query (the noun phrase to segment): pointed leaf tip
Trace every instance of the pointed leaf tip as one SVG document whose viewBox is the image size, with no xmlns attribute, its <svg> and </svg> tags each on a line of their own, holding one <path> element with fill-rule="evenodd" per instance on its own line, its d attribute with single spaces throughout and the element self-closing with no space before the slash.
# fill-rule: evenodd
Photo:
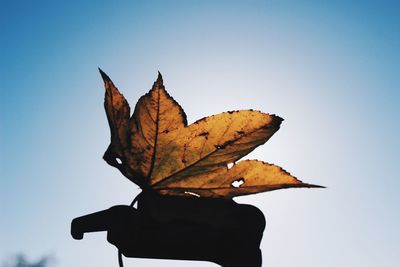
<svg viewBox="0 0 400 267">
<path fill-rule="evenodd" d="M 163 79 L 161 74 L 159 70 L 158 72 L 158 76 L 156 82 L 159 83 L 163 83 Z"/>
<path fill-rule="evenodd" d="M 111 80 L 107 74 L 100 68 L 98 68 L 99 71 L 103 80 L 106 81 L 110 81 Z"/>
<path fill-rule="evenodd" d="M 317 185 L 313 184 L 303 183 L 301 184 L 308 188 L 328 188 L 325 186 Z"/>
</svg>

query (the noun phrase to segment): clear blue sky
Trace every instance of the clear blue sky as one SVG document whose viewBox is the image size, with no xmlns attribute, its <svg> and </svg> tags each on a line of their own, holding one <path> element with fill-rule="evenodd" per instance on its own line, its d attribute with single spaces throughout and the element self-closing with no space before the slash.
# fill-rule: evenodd
<svg viewBox="0 0 400 267">
<path fill-rule="evenodd" d="M 263 211 L 267 219 L 267 226 L 261 247 L 265 266 L 284 267 L 328 266 L 397 267 L 400 248 L 399 148 L 400 85 L 400 4 L 396 1 L 48 1 L 2 1 L 0 8 L 1 53 L 0 66 L 0 237 L 0 261 L 22 251 L 32 260 L 51 254 L 56 258 L 58 267 L 85 266 L 117 266 L 116 248 L 107 243 L 105 234 L 89 234 L 81 241 L 75 241 L 68 235 L 71 218 L 119 204 L 128 204 L 138 191 L 137 187 L 101 159 L 109 141 L 109 131 L 103 107 L 103 86 L 97 67 L 107 72 L 133 106 L 138 98 L 150 89 L 158 70 L 162 72 L 167 89 L 184 108 L 190 123 L 202 117 L 227 110 L 251 108 L 277 114 L 285 119 L 282 127 L 268 143 L 248 156 L 280 165 L 304 181 L 327 186 L 329 189 L 291 189 L 238 198 L 238 202 L 254 204 Z M 212 266 L 214 264 L 127 259 L 126 266 Z"/>
</svg>

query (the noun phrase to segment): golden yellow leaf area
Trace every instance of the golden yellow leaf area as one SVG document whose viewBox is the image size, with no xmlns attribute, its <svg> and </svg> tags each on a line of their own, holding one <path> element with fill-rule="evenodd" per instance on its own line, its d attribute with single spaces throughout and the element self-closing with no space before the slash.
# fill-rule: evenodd
<svg viewBox="0 0 400 267">
<path fill-rule="evenodd" d="M 255 160 L 237 161 L 257 147 L 263 144 L 278 130 L 283 119 L 277 116 L 251 110 L 230 111 L 204 118 L 188 126 L 184 111 L 180 106 L 166 91 L 160 74 L 150 91 L 139 99 L 131 117 L 129 104 L 105 73 L 100 70 L 105 86 L 105 108 L 111 131 L 111 143 L 104 155 L 104 159 L 111 165 L 119 169 L 122 174 L 142 188 L 151 189 L 166 195 L 174 195 L 227 198 L 291 187 L 322 187 L 315 185 L 303 183 L 278 166 Z"/>
</svg>

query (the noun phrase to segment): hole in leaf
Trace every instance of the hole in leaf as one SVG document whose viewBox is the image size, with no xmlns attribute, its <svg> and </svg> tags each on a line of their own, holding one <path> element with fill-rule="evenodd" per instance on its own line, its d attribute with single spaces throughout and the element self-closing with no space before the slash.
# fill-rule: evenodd
<svg viewBox="0 0 400 267">
<path fill-rule="evenodd" d="M 185 191 L 184 193 L 190 195 L 197 197 L 200 197 L 200 195 L 189 191 Z"/>
<path fill-rule="evenodd" d="M 242 185 L 244 184 L 245 180 L 242 178 L 239 179 L 234 181 L 230 184 L 234 187 L 237 188 L 238 188 Z"/>
<path fill-rule="evenodd" d="M 231 163 L 227 163 L 227 168 L 230 169 L 234 166 L 234 164 L 232 161 Z"/>
<path fill-rule="evenodd" d="M 122 164 L 122 160 L 121 159 L 117 157 L 116 160 L 116 161 L 120 166 Z"/>
</svg>

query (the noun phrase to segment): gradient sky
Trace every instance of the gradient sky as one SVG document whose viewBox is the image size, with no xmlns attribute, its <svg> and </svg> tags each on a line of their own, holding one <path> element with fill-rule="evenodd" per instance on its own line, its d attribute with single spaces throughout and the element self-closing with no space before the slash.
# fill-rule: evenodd
<svg viewBox="0 0 400 267">
<path fill-rule="evenodd" d="M 55 256 L 58 267 L 85 266 L 109 267 L 117 265 L 117 249 L 107 242 L 105 233 L 88 234 L 82 241 L 73 240 L 68 232 L 72 218 L 119 204 L 129 204 L 139 189 L 101 159 L 109 143 L 109 131 L 103 107 L 104 88 L 97 67 L 101 67 L 121 90 L 133 108 L 139 97 L 148 91 L 160 69 L 168 92 L 185 108 L 190 123 L 202 117 L 227 110 L 252 108 L 279 115 L 285 119 L 281 128 L 271 140 L 248 156 L 280 165 L 305 182 L 325 185 L 329 189 L 299 189 L 283 190 L 237 198 L 238 202 L 255 205 L 263 211 L 268 221 L 261 247 L 265 266 L 284 267 L 322 266 L 327 267 L 397 267 L 400 244 L 399 152 L 400 80 L 400 4 L 396 1 L 88 1 L 34 1 L 2 0 L 0 8 L 1 53 L 0 66 L 0 212 L 0 262 L 17 253 L 25 253 L 33 262 L 45 255 Z M 125 259 L 125 266 L 217 266 L 211 263 L 132 259 Z"/>
</svg>

